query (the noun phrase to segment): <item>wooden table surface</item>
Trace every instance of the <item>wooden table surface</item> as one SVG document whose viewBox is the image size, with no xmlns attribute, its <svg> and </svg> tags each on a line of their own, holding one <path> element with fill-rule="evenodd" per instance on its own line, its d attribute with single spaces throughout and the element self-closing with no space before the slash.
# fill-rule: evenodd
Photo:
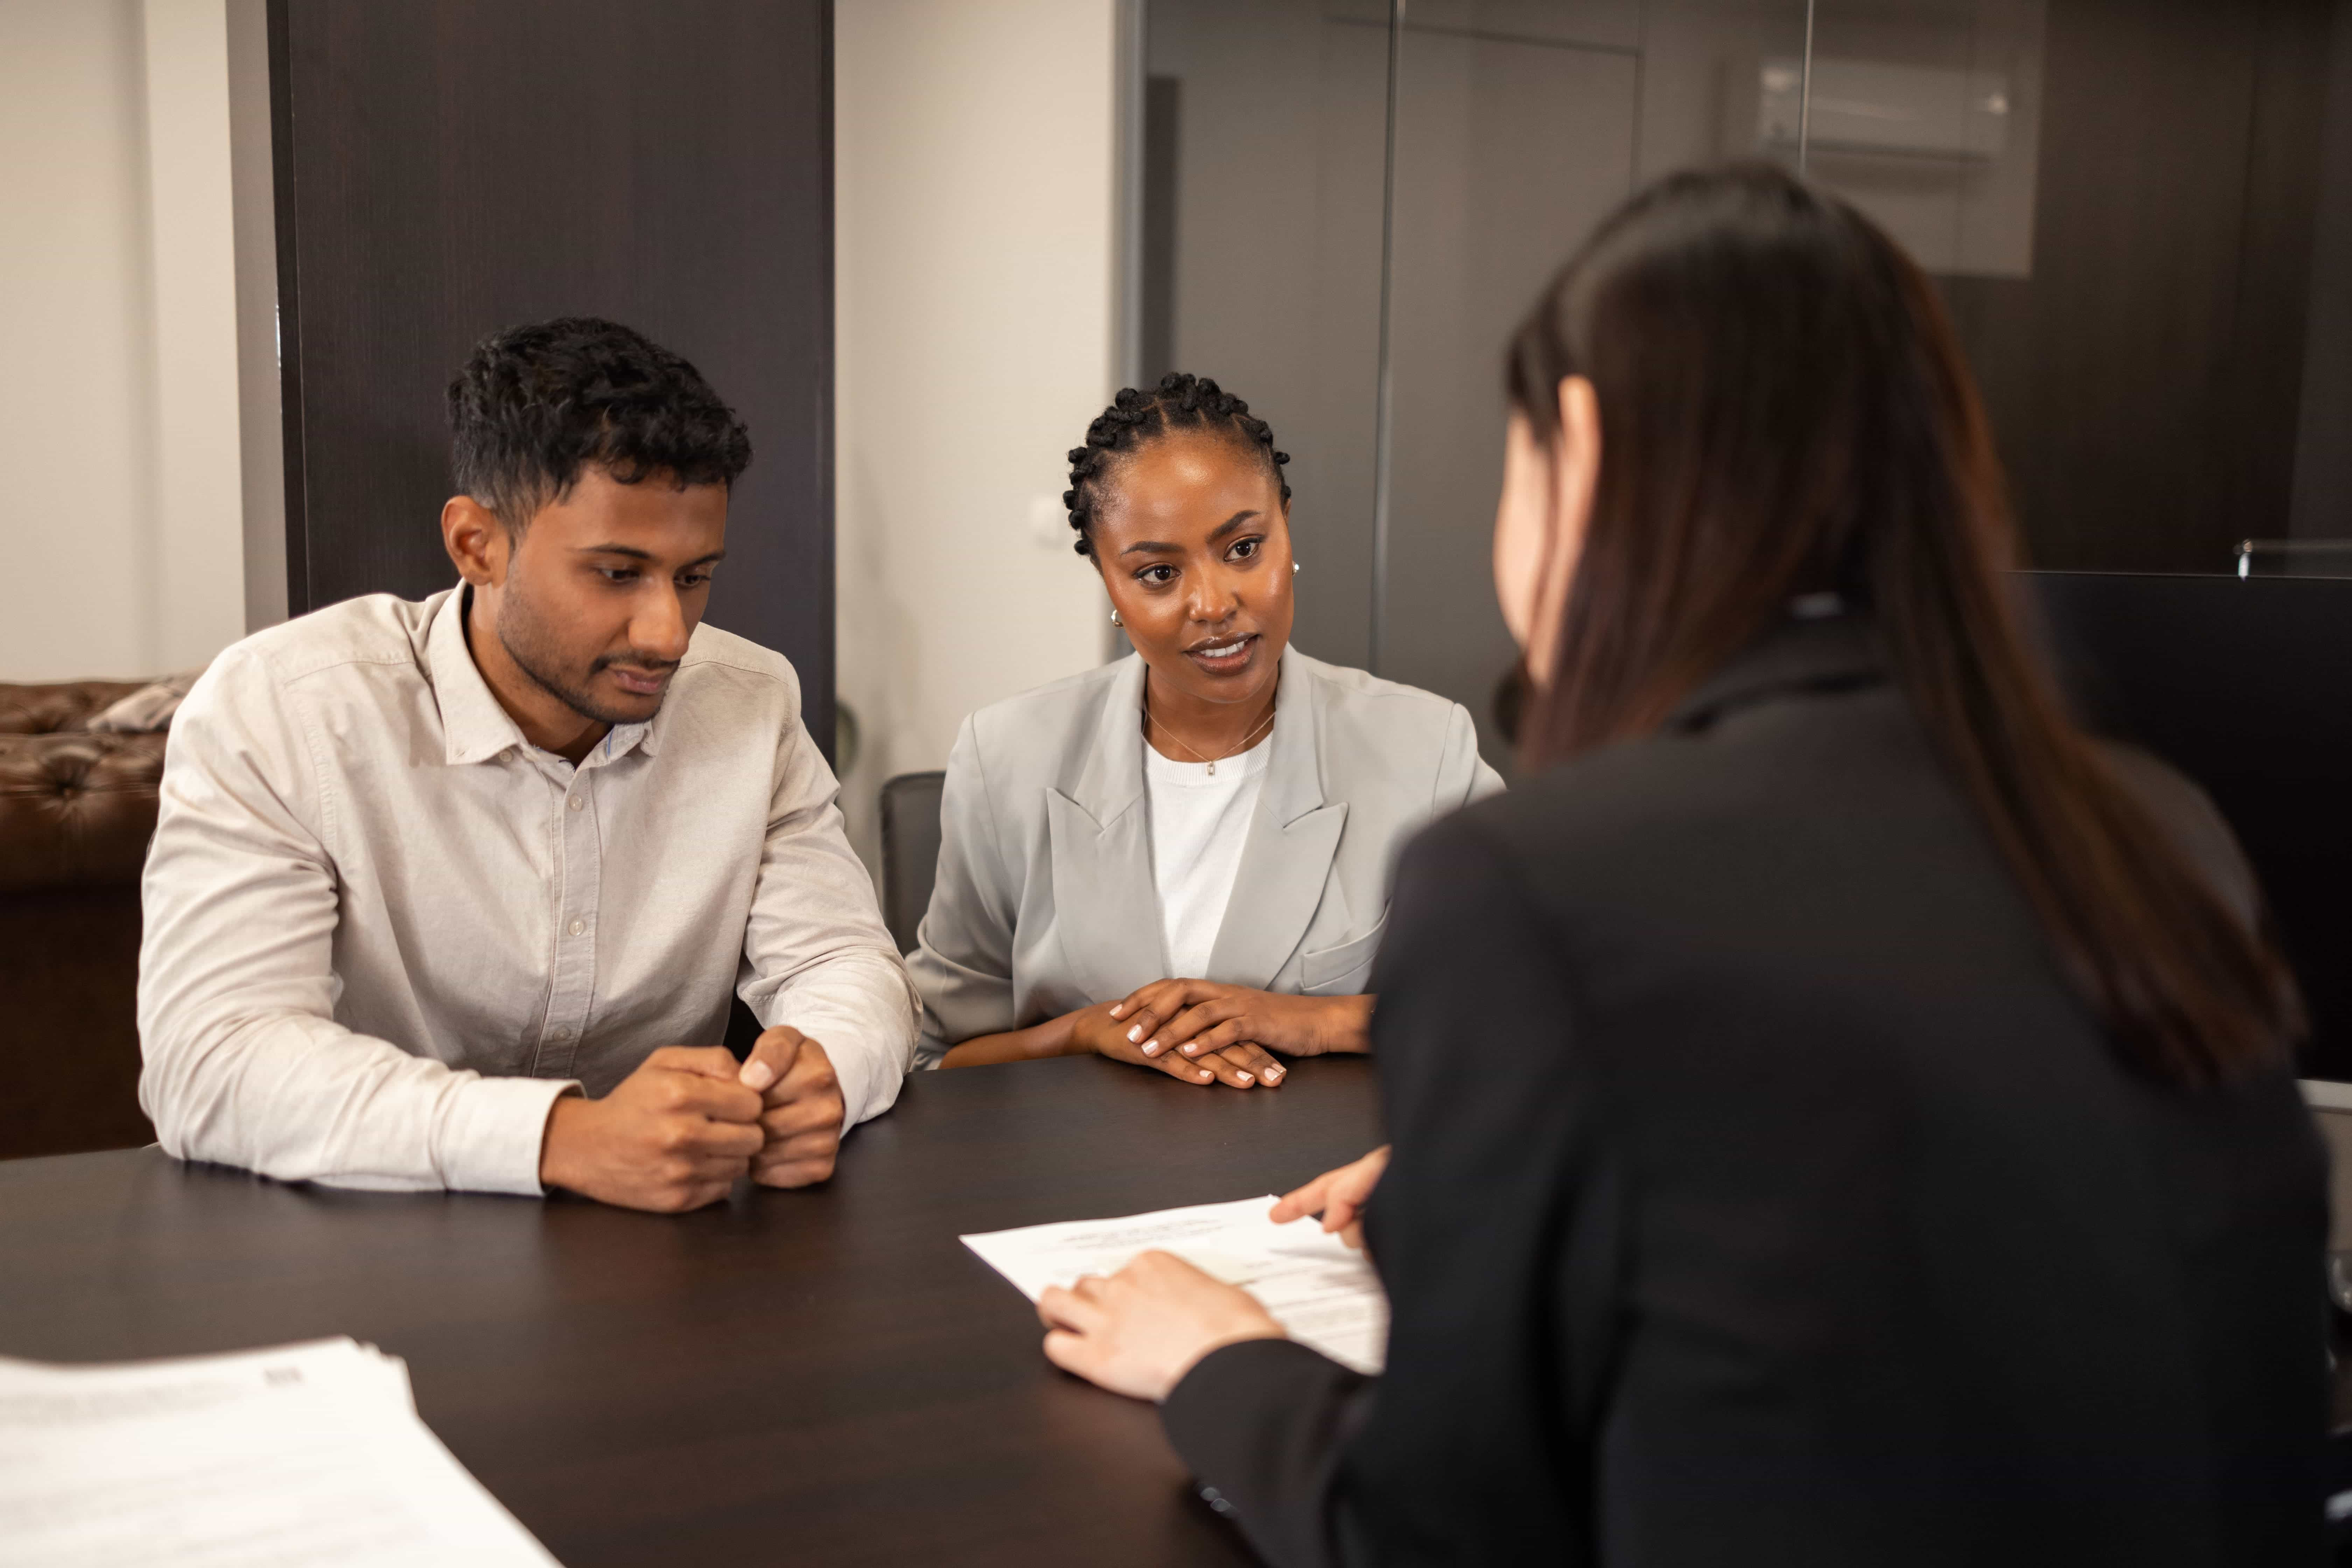
<svg viewBox="0 0 2352 1568">
<path fill-rule="evenodd" d="M 347 1334 L 406 1359 L 423 1417 L 474 1474 L 570 1568 L 611 1563 L 1183 1564 L 1249 1562 L 1237 1536 L 1195 1498 L 1150 1407 L 1100 1393 L 1049 1367 L 1030 1305 L 958 1242 L 959 1234 L 1249 1196 L 1290 1186 L 1377 1142 L 1373 1077 L 1362 1058 L 1301 1061 L 1280 1090 L 1199 1089 L 1093 1058 L 916 1076 L 891 1113 L 853 1132 L 832 1183 L 800 1194 L 740 1188 L 727 1205 L 685 1216 L 646 1216 L 575 1200 L 357 1193 L 279 1184 L 219 1167 L 181 1165 L 152 1149 L 0 1163 L 0 1354 L 62 1361 L 193 1354 Z"/>
</svg>

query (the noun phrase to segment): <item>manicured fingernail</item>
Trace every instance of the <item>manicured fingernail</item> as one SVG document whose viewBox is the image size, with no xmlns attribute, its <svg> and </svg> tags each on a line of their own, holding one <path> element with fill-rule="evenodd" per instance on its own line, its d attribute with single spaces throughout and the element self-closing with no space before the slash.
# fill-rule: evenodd
<svg viewBox="0 0 2352 1568">
<path fill-rule="evenodd" d="M 1238 1071 L 1235 1076 L 1239 1082 L 1248 1083 L 1255 1081 L 1251 1074 L 1245 1071 Z"/>
<path fill-rule="evenodd" d="M 763 1060 L 754 1060 L 745 1065 L 740 1075 L 740 1082 L 756 1090 L 763 1090 L 775 1080 L 775 1073 L 772 1066 Z"/>
<path fill-rule="evenodd" d="M 1116 1018 L 1123 1015 L 1123 1004 L 1113 1005 L 1109 1011 L 1109 1016 Z"/>
<path fill-rule="evenodd" d="M 1154 1039 L 1145 1042 L 1141 1047 L 1142 1053 L 1148 1056 L 1155 1055 L 1164 1048 L 1161 1043 Z"/>
<path fill-rule="evenodd" d="M 1211 1079 L 1213 1075 L 1209 1071 L 1204 1069 L 1200 1072 L 1199 1076 L 1202 1079 L 1206 1080 Z"/>
<path fill-rule="evenodd" d="M 1199 1048 L 1196 1043 L 1189 1043 L 1181 1047 L 1184 1054 L 1191 1055 L 1196 1054 Z"/>
<path fill-rule="evenodd" d="M 1265 1069 L 1265 1078 L 1270 1081 L 1283 1076 L 1285 1069 L 1279 1066 L 1273 1066 Z"/>
<path fill-rule="evenodd" d="M 1130 1028 L 1127 1037 L 1131 1043 L 1139 1039 L 1142 1033 L 1139 1024 Z"/>
</svg>

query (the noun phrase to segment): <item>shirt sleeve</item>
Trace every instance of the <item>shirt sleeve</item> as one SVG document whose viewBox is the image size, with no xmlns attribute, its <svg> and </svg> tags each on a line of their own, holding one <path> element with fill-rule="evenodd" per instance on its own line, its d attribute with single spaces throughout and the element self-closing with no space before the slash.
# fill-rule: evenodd
<svg viewBox="0 0 2352 1568">
<path fill-rule="evenodd" d="M 912 1058 L 918 998 L 881 916 L 871 879 L 846 840 L 835 777 L 799 720 L 796 704 L 782 739 L 761 860 L 747 927 L 739 994 L 765 1026 L 792 1026 L 822 1045 L 837 1075 L 845 1104 L 845 1126 L 879 1115 L 893 1104 Z"/>
<path fill-rule="evenodd" d="M 968 717 L 959 733 L 947 767 L 941 800 L 941 843 L 932 896 L 908 963 L 922 1002 L 921 1037 L 918 1047 L 919 1066 L 935 1068 L 949 1048 L 968 1039 L 1016 1028 L 1011 963 L 1015 922 L 1014 895 L 1001 862 L 1002 843 L 988 793 L 973 721 Z"/>
<path fill-rule="evenodd" d="M 164 1149 L 176 1157 L 229 1163 L 283 1179 L 400 1190 L 446 1188 L 537 1194 L 541 1146 L 551 1101 L 577 1086 L 560 1079 L 487 1079 L 349 1030 L 333 1019 L 332 946 L 338 921 L 337 884 L 310 745 L 292 700 L 257 654 L 232 647 L 193 689 L 171 729 L 157 826 L 142 882 L 144 914 L 138 998 L 143 1067 L 140 1097 Z"/>
</svg>

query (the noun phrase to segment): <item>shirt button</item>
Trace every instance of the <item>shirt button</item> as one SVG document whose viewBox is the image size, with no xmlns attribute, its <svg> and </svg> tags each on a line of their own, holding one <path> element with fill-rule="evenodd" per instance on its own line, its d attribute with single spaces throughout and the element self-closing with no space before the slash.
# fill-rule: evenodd
<svg viewBox="0 0 2352 1568">
<path fill-rule="evenodd" d="M 561 1042 L 570 1040 L 572 1032 L 567 1027 L 558 1026 L 549 1031 L 549 1037 L 554 1041 Z"/>
<path fill-rule="evenodd" d="M 570 924 L 568 928 L 569 934 L 574 937 L 582 935 L 585 930 L 585 921 L 574 919 Z"/>
<path fill-rule="evenodd" d="M 584 804 L 583 797 L 575 795 L 569 797 L 568 803 L 569 808 L 572 811 L 577 812 L 583 809 Z"/>
</svg>

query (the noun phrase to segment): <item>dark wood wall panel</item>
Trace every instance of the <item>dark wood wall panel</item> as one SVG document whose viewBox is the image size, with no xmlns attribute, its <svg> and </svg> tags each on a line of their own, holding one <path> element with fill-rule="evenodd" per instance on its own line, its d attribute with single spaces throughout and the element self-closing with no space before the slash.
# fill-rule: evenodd
<svg viewBox="0 0 2352 1568">
<path fill-rule="evenodd" d="M 2034 565 L 2076 569 L 2228 572 L 2238 539 L 2288 534 L 2302 381 L 2330 0 L 2051 0 L 2032 279 L 1940 279 L 1979 379 L 2010 471 Z"/>
<path fill-rule="evenodd" d="M 296 614 L 370 591 L 419 597 L 453 581 L 435 521 L 449 484 L 443 391 L 475 341 L 499 327 L 566 313 L 600 314 L 628 323 L 690 359 L 749 422 L 756 455 L 731 503 L 728 560 L 714 592 L 710 621 L 786 653 L 801 674 L 810 730 L 830 753 L 833 732 L 831 14 L 820 0 L 271 0 L 272 69 L 287 450 L 289 605 Z"/>
</svg>

